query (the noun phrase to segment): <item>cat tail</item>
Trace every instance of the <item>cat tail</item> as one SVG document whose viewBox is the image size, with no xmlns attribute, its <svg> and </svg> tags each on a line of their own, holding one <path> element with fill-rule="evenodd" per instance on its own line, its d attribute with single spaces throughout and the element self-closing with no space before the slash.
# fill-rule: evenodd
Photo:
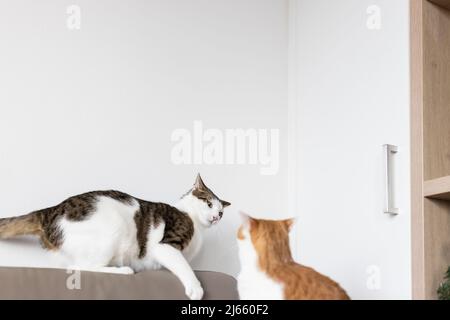
<svg viewBox="0 0 450 320">
<path fill-rule="evenodd" d="M 40 211 L 36 211 L 25 215 L 16 217 L 4 218 L 0 219 L 0 239 L 5 239 L 10 238 L 15 236 L 26 235 L 42 235 L 42 229 L 40 219 Z"/>
</svg>

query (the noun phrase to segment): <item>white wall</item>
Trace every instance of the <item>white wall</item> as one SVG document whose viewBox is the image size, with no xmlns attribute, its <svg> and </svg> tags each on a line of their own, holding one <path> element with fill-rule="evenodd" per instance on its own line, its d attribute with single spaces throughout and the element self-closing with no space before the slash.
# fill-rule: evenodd
<svg viewBox="0 0 450 320">
<path fill-rule="evenodd" d="M 408 0 L 314 0 L 297 0 L 297 25 L 296 32 L 298 96 L 297 122 L 298 170 L 298 209 L 300 217 L 298 227 L 298 255 L 301 262 L 313 266 L 340 281 L 354 299 L 395 299 L 411 297 L 409 151 L 409 51 Z M 383 192 L 382 145 L 388 143 L 400 146 L 397 158 L 397 204 L 400 209 L 399 217 L 391 217 L 383 213 Z M 366 26 L 367 19 L 366 8 L 376 4 L 381 10 L 381 30 L 369 30 Z"/>
<path fill-rule="evenodd" d="M 115 188 L 148 200 L 173 202 L 190 188 L 198 171 L 202 173 L 207 184 L 219 195 L 233 204 L 218 227 L 209 232 L 204 251 L 195 262 L 195 268 L 222 271 L 235 275 L 238 269 L 235 241 L 235 230 L 238 224 L 237 210 L 242 208 L 256 215 L 287 216 L 287 174 L 286 170 L 287 110 L 287 2 L 278 0 L 142 0 L 112 1 L 8 0 L 0 3 L 0 217 L 13 216 L 56 204 L 69 196 L 91 190 Z M 201 120 L 206 128 L 277 128 L 281 130 L 281 156 L 280 171 L 275 176 L 261 176 L 257 165 L 236 166 L 176 165 L 171 162 L 171 133 L 178 128 L 192 129 L 193 120 Z M 19 265 L 42 266 L 51 264 L 36 243 L 25 239 L 0 242 L 0 265 Z M 66 28 L 66 7 L 75 3 L 81 7 L 81 30 L 71 31 Z"/>
</svg>

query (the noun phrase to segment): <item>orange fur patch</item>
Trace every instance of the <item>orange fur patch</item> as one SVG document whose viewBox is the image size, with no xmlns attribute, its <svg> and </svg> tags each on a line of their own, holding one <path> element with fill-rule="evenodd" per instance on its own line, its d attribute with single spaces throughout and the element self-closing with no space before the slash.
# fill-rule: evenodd
<svg viewBox="0 0 450 320">
<path fill-rule="evenodd" d="M 345 291 L 334 281 L 310 268 L 298 264 L 294 262 L 291 254 L 289 243 L 289 231 L 292 224 L 292 220 L 280 221 L 274 221 L 250 219 L 250 233 L 252 242 L 259 257 L 259 266 L 269 277 L 278 282 L 283 284 L 285 299 L 292 300 L 348 300 L 349 298 Z"/>
</svg>

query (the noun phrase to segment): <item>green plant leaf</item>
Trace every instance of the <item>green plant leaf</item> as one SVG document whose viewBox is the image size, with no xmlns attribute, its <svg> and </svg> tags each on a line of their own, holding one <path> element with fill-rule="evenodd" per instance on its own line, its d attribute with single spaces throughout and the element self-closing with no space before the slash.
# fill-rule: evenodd
<svg viewBox="0 0 450 320">
<path fill-rule="evenodd" d="M 450 300 L 450 266 L 449 269 L 447 271 L 444 281 L 440 286 L 437 293 L 438 293 L 439 300 Z"/>
</svg>

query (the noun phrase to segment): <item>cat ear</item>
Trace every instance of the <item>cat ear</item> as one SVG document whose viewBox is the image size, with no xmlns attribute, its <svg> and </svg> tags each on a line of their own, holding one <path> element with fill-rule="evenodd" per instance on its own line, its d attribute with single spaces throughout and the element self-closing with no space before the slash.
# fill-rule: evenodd
<svg viewBox="0 0 450 320">
<path fill-rule="evenodd" d="M 292 219 L 283 220 L 283 224 L 287 227 L 288 231 L 291 231 L 292 227 L 295 223 L 296 222 L 296 218 L 290 218 Z"/>
<path fill-rule="evenodd" d="M 203 190 L 207 189 L 206 186 L 203 181 L 199 173 L 198 173 L 194 186 L 195 189 Z"/>
<path fill-rule="evenodd" d="M 247 225 L 250 219 L 250 218 L 245 212 L 241 211 L 239 211 L 239 214 L 243 225 Z"/>
<path fill-rule="evenodd" d="M 253 218 L 244 212 L 242 211 L 240 211 L 241 221 L 242 219 L 242 225 L 246 227 L 251 226 L 253 227 L 257 225 L 258 221 L 258 220 Z"/>
<path fill-rule="evenodd" d="M 223 200 L 220 200 L 221 203 L 224 208 L 231 205 L 232 204 L 228 202 Z"/>
</svg>

